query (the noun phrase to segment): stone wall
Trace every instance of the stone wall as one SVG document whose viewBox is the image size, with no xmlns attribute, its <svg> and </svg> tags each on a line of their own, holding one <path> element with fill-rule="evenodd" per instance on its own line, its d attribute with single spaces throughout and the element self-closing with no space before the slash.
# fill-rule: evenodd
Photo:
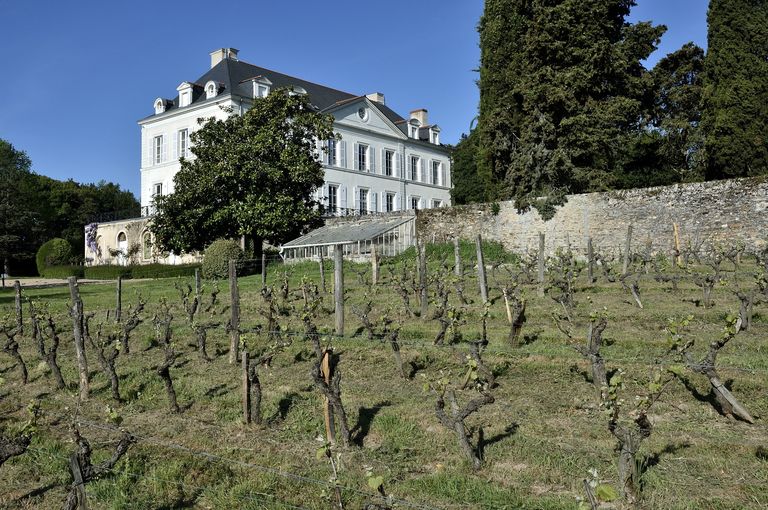
<svg viewBox="0 0 768 510">
<path fill-rule="evenodd" d="M 585 254 L 588 237 L 592 237 L 595 249 L 608 254 L 619 254 L 625 242 L 628 225 L 633 227 L 632 250 L 640 250 L 650 239 L 654 251 L 672 252 L 674 245 L 673 222 L 678 224 L 681 246 L 698 241 L 727 244 L 743 241 L 750 252 L 765 247 L 768 236 L 768 180 L 762 178 L 729 180 L 610 192 L 572 195 L 551 220 L 544 222 L 535 210 L 519 214 L 511 201 L 499 203 L 496 215 L 490 203 L 419 211 L 417 217 L 417 232 L 424 239 L 444 240 L 455 236 L 473 240 L 478 233 L 485 239 L 499 241 L 508 249 L 519 253 L 538 248 L 538 234 L 543 231 L 546 237 L 546 252 L 551 253 L 558 247 L 571 246 L 574 250 Z"/>
</svg>

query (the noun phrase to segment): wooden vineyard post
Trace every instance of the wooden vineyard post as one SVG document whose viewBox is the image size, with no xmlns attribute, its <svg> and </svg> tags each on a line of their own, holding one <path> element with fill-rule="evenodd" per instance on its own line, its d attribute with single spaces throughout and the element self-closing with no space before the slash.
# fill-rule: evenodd
<svg viewBox="0 0 768 510">
<path fill-rule="evenodd" d="M 261 278 L 262 286 L 266 286 L 267 270 L 267 263 L 266 254 L 262 252 L 261 261 Z"/>
<path fill-rule="evenodd" d="M 240 302 L 238 285 L 237 280 L 237 273 L 236 262 L 234 259 L 229 261 L 229 281 L 231 301 L 230 336 L 230 344 L 229 363 L 234 364 L 237 362 L 240 338 Z"/>
<path fill-rule="evenodd" d="M 420 302 L 420 317 L 426 320 L 428 311 L 428 295 L 427 274 L 426 245 L 417 241 L 418 256 L 419 264 L 419 280 Z"/>
<path fill-rule="evenodd" d="M 194 276 L 195 284 L 195 295 L 198 301 L 200 304 L 202 288 L 200 270 L 201 269 L 197 268 L 196 267 Z"/>
<path fill-rule="evenodd" d="M 334 248 L 334 290 L 335 312 L 335 332 L 337 336 L 344 336 L 344 289 L 343 266 L 343 245 L 337 244 Z"/>
<path fill-rule="evenodd" d="M 21 287 L 19 279 L 14 281 L 15 301 L 15 314 L 16 326 L 19 335 L 23 335 L 23 326 L 22 303 Z"/>
<path fill-rule="evenodd" d="M 249 373 L 249 356 L 247 349 L 243 349 L 241 353 L 242 379 L 243 401 L 243 420 L 246 425 L 251 423 L 251 397 Z"/>
<path fill-rule="evenodd" d="M 85 348 L 84 333 L 83 303 L 80 297 L 79 291 L 77 283 L 77 278 L 73 276 L 68 278 L 69 289 L 72 302 L 71 314 L 73 321 L 73 329 L 77 362 L 79 374 L 79 395 L 81 400 L 86 400 L 89 396 L 89 375 Z"/>
<path fill-rule="evenodd" d="M 594 270 L 594 252 L 592 239 L 593 238 L 589 237 L 587 242 L 588 274 L 588 279 L 590 284 L 595 283 Z"/>
<path fill-rule="evenodd" d="M 70 469 L 73 479 L 73 486 L 75 487 L 76 495 L 76 505 L 74 508 L 78 510 L 88 510 L 84 481 L 77 453 L 72 453 L 70 457 Z"/>
<path fill-rule="evenodd" d="M 630 260 L 631 260 L 631 244 L 633 227 L 631 223 L 627 229 L 627 234 L 625 244 L 624 261 L 623 259 L 622 275 L 626 275 L 628 273 Z"/>
<path fill-rule="evenodd" d="M 545 252 L 545 235 L 542 231 L 539 234 L 539 241 L 538 264 L 538 295 L 543 297 L 544 293 L 544 287 L 545 259 L 546 261 Z"/>
<path fill-rule="evenodd" d="M 376 245 L 372 243 L 371 248 L 371 254 L 372 276 L 372 285 L 377 285 L 379 277 L 379 264 L 377 252 Z"/>
<path fill-rule="evenodd" d="M 482 302 L 487 304 L 488 300 L 487 283 L 485 271 L 484 257 L 482 247 L 482 239 L 479 233 L 476 238 L 477 267 L 477 274 Z"/>
<path fill-rule="evenodd" d="M 681 251 L 680 242 L 679 229 L 678 225 L 675 221 L 673 224 L 674 240 L 675 262 L 678 267 L 682 266 L 681 261 Z"/>
<path fill-rule="evenodd" d="M 325 248 L 321 248 L 319 256 L 320 281 L 321 285 L 321 289 L 323 293 L 327 292 L 325 276 L 324 259 L 322 251 Z"/>
<path fill-rule="evenodd" d="M 335 443 L 335 424 L 333 412 L 328 398 L 324 396 L 323 399 L 323 408 L 327 442 L 333 446 Z M 325 381 L 326 385 L 330 386 L 332 375 L 330 361 L 332 350 L 324 350 L 321 365 L 321 374 Z"/>
<path fill-rule="evenodd" d="M 118 274 L 116 285 L 116 298 L 115 321 L 117 323 L 121 322 L 122 306 L 122 276 Z"/>
<path fill-rule="evenodd" d="M 459 277 L 463 275 L 463 270 L 460 252 L 460 241 L 458 237 L 454 237 L 453 241 L 454 243 L 454 256 L 455 260 L 454 267 L 454 274 Z"/>
</svg>

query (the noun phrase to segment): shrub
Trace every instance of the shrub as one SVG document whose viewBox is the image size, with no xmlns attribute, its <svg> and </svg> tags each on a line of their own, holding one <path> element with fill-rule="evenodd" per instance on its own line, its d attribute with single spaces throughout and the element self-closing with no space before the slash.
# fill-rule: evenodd
<svg viewBox="0 0 768 510">
<path fill-rule="evenodd" d="M 72 246 L 67 240 L 60 238 L 53 238 L 39 247 L 36 256 L 36 264 L 38 272 L 42 277 L 47 266 L 60 266 L 70 264 L 74 255 Z"/>
<path fill-rule="evenodd" d="M 84 276 L 86 279 L 107 280 L 117 279 L 119 275 L 126 279 L 131 277 L 131 268 L 127 266 L 107 265 L 98 266 L 86 267 L 84 271 Z"/>
<path fill-rule="evenodd" d="M 203 276 L 207 279 L 222 279 L 228 277 L 228 266 L 229 260 L 234 259 L 242 261 L 244 257 L 243 252 L 238 243 L 232 240 L 222 240 L 215 241 L 208 246 L 205 251 L 202 266 L 202 270 Z"/>
<path fill-rule="evenodd" d="M 46 266 L 41 273 L 41 276 L 46 278 L 65 279 L 71 276 L 75 276 L 82 279 L 84 275 L 84 270 L 83 266 L 75 265 L 58 265 L 56 266 Z"/>
<path fill-rule="evenodd" d="M 200 264 L 173 265 L 157 264 L 149 264 L 145 265 L 139 265 L 131 267 L 131 277 L 135 279 L 146 278 L 164 278 L 181 277 L 194 276 L 195 269 L 200 268 Z"/>
</svg>

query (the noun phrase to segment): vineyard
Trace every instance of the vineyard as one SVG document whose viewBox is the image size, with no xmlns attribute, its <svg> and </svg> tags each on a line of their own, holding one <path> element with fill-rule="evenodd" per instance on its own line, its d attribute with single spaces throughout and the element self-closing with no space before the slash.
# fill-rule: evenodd
<svg viewBox="0 0 768 510">
<path fill-rule="evenodd" d="M 572 252 L 564 247 L 547 259 L 538 252 L 515 254 L 479 240 L 475 242 L 426 244 L 391 258 L 374 258 L 372 263 L 327 260 L 285 264 L 270 258 L 265 275 L 239 276 L 261 261 L 230 263 L 230 278 L 202 281 L 191 277 L 32 289 L 5 289 L 0 294 L 0 502 L 2 508 L 119 508 L 388 509 L 392 508 L 563 509 L 630 508 L 731 509 L 768 508 L 768 252 L 746 254 L 742 248 L 698 245 L 672 256 L 644 248 L 632 253 Z"/>
</svg>

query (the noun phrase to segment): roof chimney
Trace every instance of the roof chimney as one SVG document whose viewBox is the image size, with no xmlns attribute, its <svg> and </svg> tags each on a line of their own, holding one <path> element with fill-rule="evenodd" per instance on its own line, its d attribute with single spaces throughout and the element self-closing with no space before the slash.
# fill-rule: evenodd
<svg viewBox="0 0 768 510">
<path fill-rule="evenodd" d="M 425 109 L 418 109 L 410 112 L 410 118 L 415 119 L 419 121 L 422 127 L 428 125 L 428 111 Z"/>
<path fill-rule="evenodd" d="M 374 93 L 367 94 L 366 96 L 370 101 L 378 103 L 385 104 L 385 97 L 383 93 L 378 92 L 374 92 Z"/>
<path fill-rule="evenodd" d="M 228 59 L 237 60 L 237 55 L 239 50 L 232 48 L 222 48 L 214 51 L 210 53 L 211 61 L 211 68 L 215 67 L 219 63 L 224 59 Z"/>
</svg>

